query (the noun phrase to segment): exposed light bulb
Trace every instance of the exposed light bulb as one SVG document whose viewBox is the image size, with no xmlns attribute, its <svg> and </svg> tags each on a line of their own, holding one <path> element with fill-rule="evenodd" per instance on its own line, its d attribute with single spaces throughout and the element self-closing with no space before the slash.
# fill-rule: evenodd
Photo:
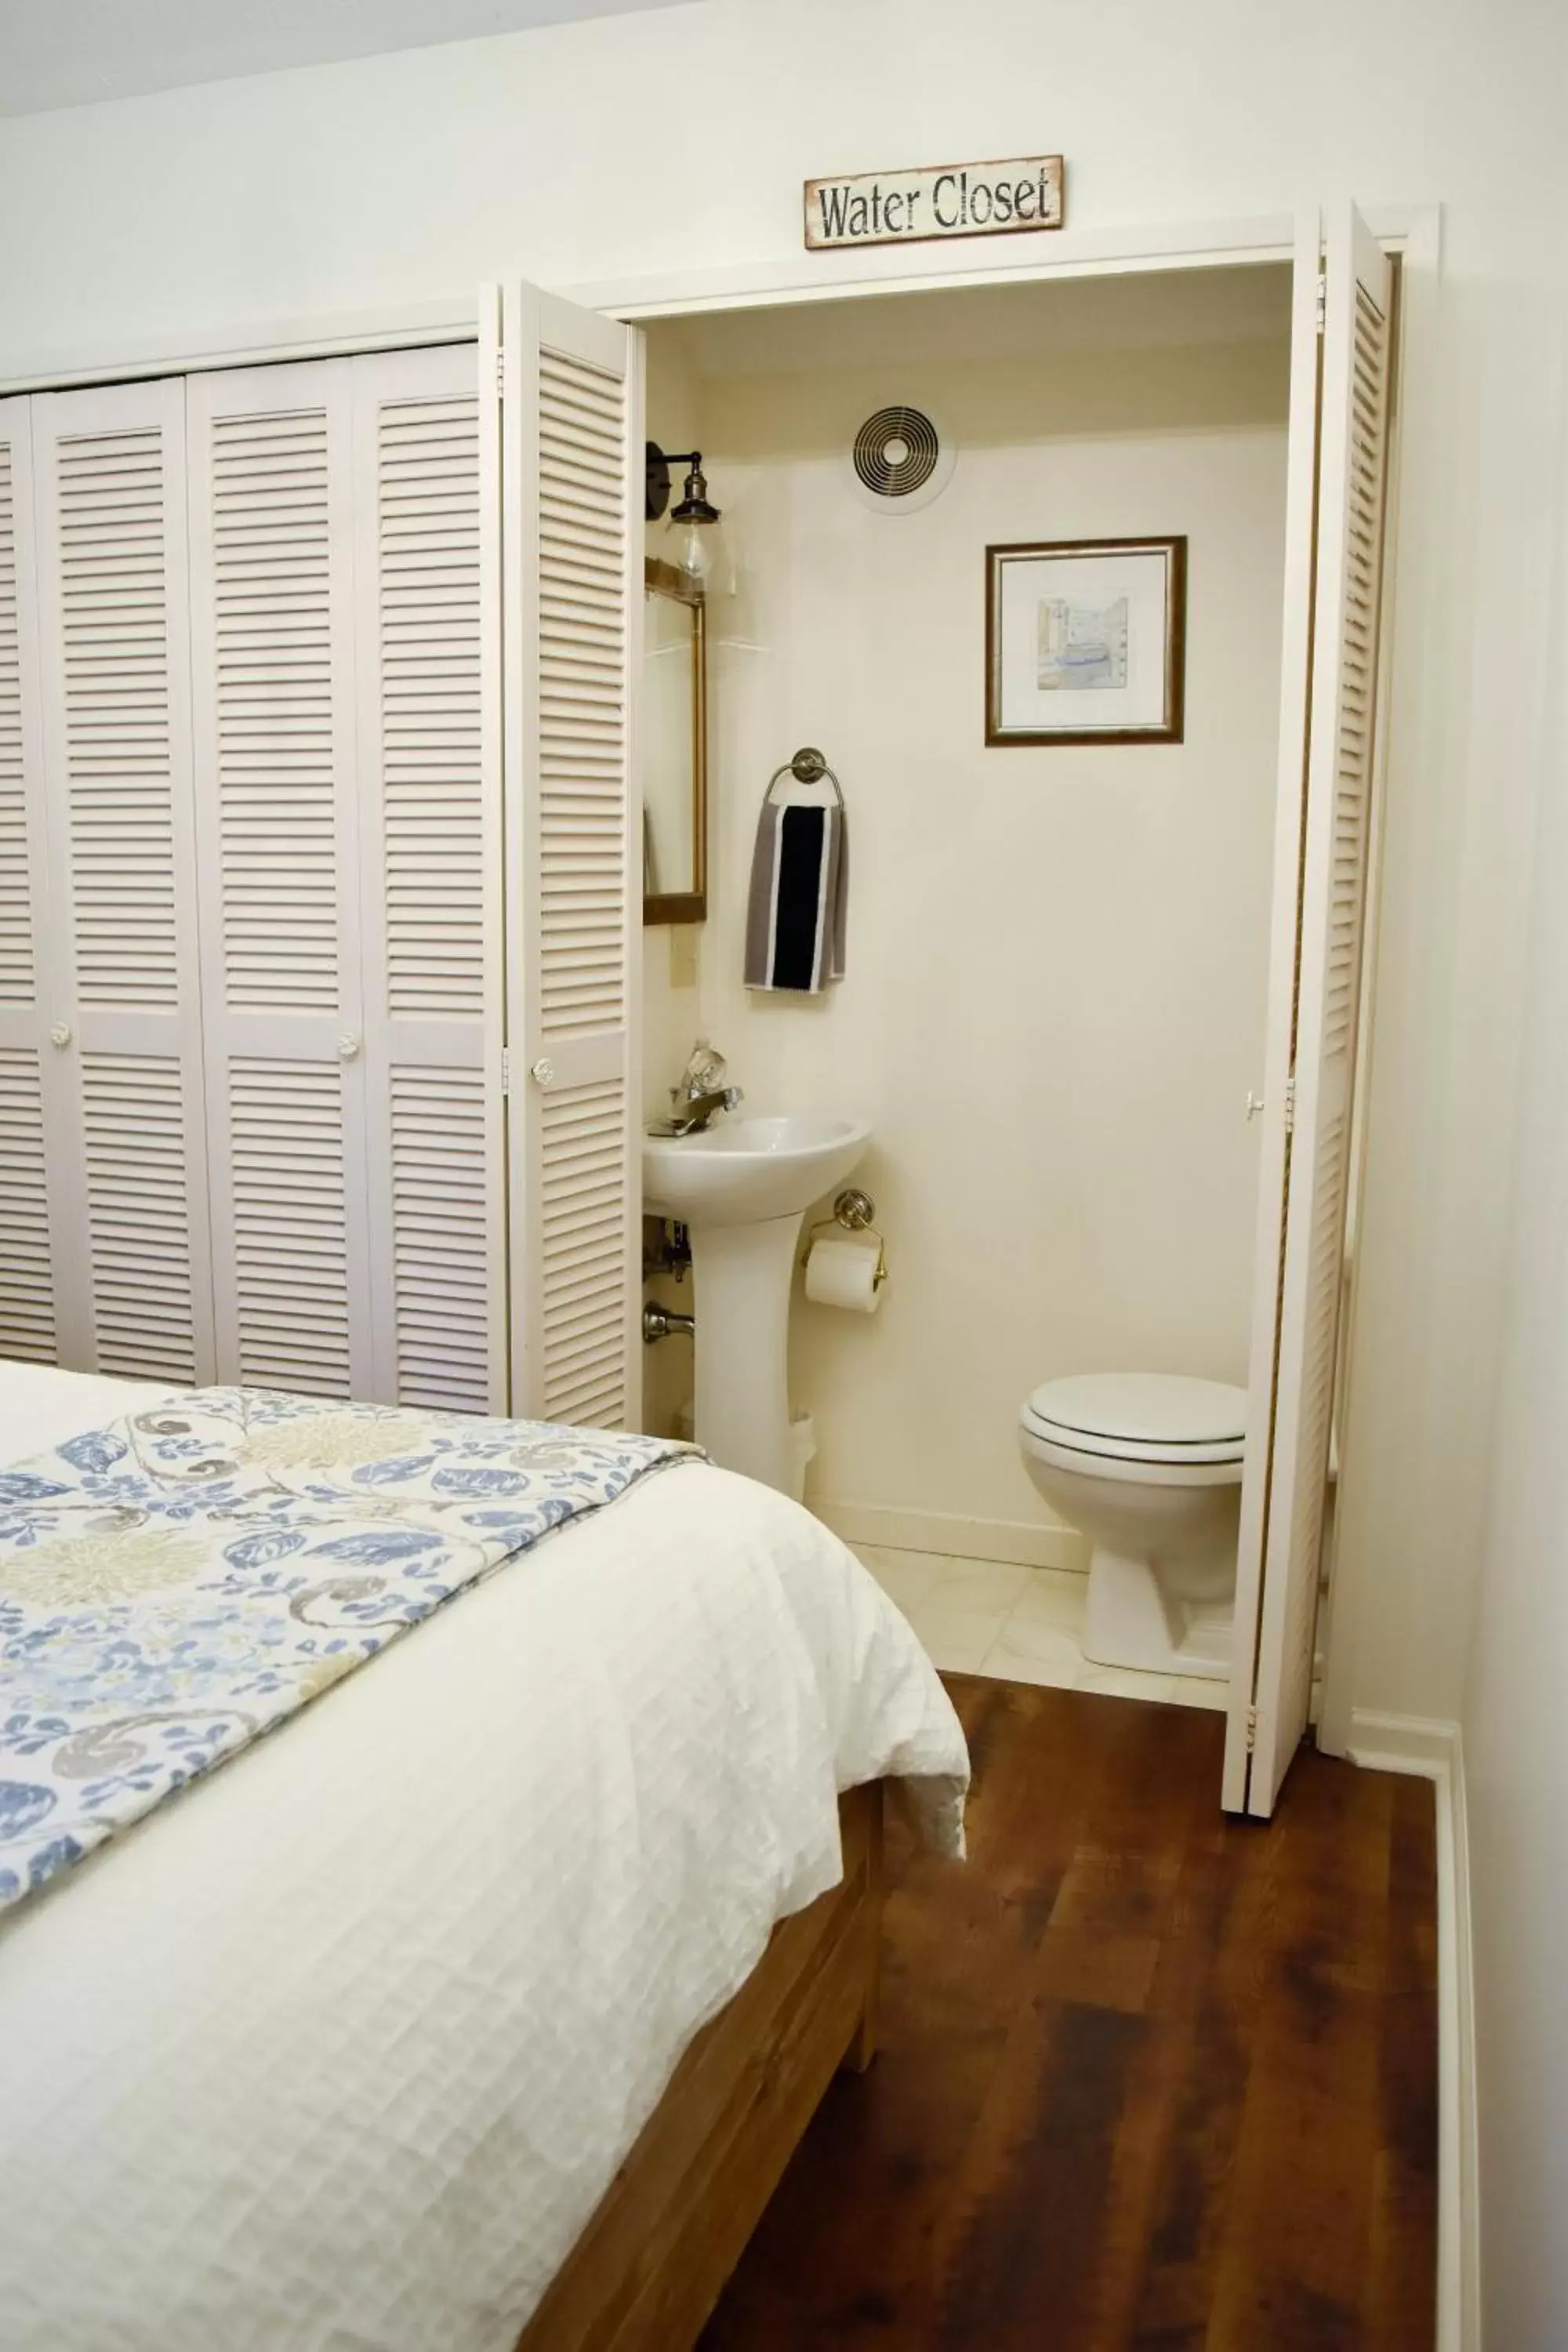
<svg viewBox="0 0 1568 2352">
<path fill-rule="evenodd" d="M 674 541 L 674 560 L 677 567 L 691 581 L 700 585 L 705 584 L 712 569 L 714 526 L 689 521 L 672 527 Z"/>
</svg>

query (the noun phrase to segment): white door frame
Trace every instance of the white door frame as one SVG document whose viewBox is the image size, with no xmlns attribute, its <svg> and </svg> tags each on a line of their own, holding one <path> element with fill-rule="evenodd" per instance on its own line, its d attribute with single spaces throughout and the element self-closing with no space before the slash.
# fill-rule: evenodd
<svg viewBox="0 0 1568 2352">
<path fill-rule="evenodd" d="M 952 246 L 884 247 L 871 255 L 842 250 L 632 278 L 568 284 L 546 289 L 569 301 L 633 321 L 729 310 L 1093 276 L 1291 260 L 1295 242 L 1292 214 L 1222 220 L 1041 233 L 1050 243 L 1018 256 L 1001 250 L 977 257 L 972 248 L 986 240 L 954 240 Z M 298 315 L 243 322 L 203 336 L 41 355 L 35 368 L 0 381 L 0 395 L 138 378 L 479 339 L 478 293 L 473 287 L 452 298 L 355 313 Z M 1362 208 L 1383 247 L 1435 268 L 1439 249 L 1440 207 L 1431 205 Z"/>
<path fill-rule="evenodd" d="M 1065 278 L 1292 261 L 1295 246 L 1295 215 L 1280 214 L 1227 220 L 1049 233 L 1049 245 L 1017 255 L 997 247 L 978 257 L 960 243 L 879 247 L 872 256 L 843 248 L 774 263 L 576 286 L 566 290 L 573 299 L 635 321 L 742 309 L 869 298 L 879 295 L 997 286 Z M 1437 206 L 1362 208 L 1380 244 L 1391 254 L 1410 251 L 1436 230 Z"/>
<path fill-rule="evenodd" d="M 1289 214 L 1052 232 L 1041 241 L 997 240 L 987 253 L 974 250 L 987 241 L 877 248 L 873 255 L 844 250 L 552 288 L 567 300 L 635 322 L 728 310 L 1086 277 L 1293 261 L 1296 218 Z M 42 359 L 37 370 L 0 382 L 0 395 L 105 382 L 480 339 L 478 296 L 470 289 L 453 299 L 368 312 L 237 322 L 226 333 Z M 1441 262 L 1442 207 L 1428 205 L 1363 206 L 1364 216 L 1383 248 L 1405 259 L 1399 296 L 1394 416 L 1386 505 L 1391 557 L 1398 513 L 1402 453 L 1400 387 L 1412 341 L 1426 343 L 1434 332 L 1433 299 Z M 1344 1753 L 1353 1699 L 1351 1612 L 1328 1612 L 1319 1738 L 1330 1753 Z M 1366 922 L 1368 948 L 1375 941 L 1382 860 L 1381 812 L 1387 726 L 1379 729 Z M 1363 1094 L 1374 1015 L 1375 956 L 1369 954 L 1363 978 L 1357 1097 Z M 1365 1154 L 1358 1144 L 1352 1181 L 1351 1213 L 1358 1231 Z M 1352 1350 L 1359 1280 L 1359 1252 L 1343 1308 Z M 1386 667 L 1392 632 L 1385 625 L 1380 690 L 1386 714 Z M 1394 565 L 1385 565 L 1384 598 L 1393 593 Z M 1342 1457 L 1339 1492 L 1343 1495 L 1347 1464 Z M 1335 1551 L 1343 1505 L 1336 1507 Z"/>
<path fill-rule="evenodd" d="M 748 309 L 1072 278 L 1296 261 L 1296 215 L 1051 236 L 1048 253 L 994 251 L 979 258 L 957 247 L 944 265 L 931 246 L 879 248 L 874 257 L 841 251 L 772 264 L 574 287 L 571 299 L 636 322 Z M 1347 1203 L 1348 1230 L 1359 1233 L 1365 1171 L 1364 1113 L 1373 1035 L 1387 747 L 1388 682 L 1403 446 L 1403 383 L 1412 333 L 1424 341 L 1433 332 L 1432 299 L 1441 262 L 1442 207 L 1435 205 L 1361 208 L 1380 246 L 1403 260 L 1396 303 L 1394 389 L 1384 520 L 1384 611 L 1378 679 L 1379 724 L 1374 749 L 1351 1170 Z M 1329 1606 L 1321 1612 L 1318 1635 L 1323 1656 L 1317 1738 L 1326 1753 L 1345 1754 L 1354 1698 L 1353 1612 Z M 1359 1250 L 1352 1260 L 1342 1313 L 1342 1381 L 1352 1360 L 1361 1262 Z M 1331 1597 L 1338 1578 L 1347 1462 L 1341 1453 L 1333 1534 L 1329 1549 Z M 1334 1402 L 1335 1428 L 1342 1436 L 1346 1417 L 1342 1394 Z"/>
</svg>

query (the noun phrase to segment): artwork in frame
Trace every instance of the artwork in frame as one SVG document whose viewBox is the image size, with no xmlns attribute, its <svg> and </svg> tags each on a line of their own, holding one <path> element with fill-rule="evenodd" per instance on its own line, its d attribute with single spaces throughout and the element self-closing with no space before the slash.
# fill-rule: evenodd
<svg viewBox="0 0 1568 2352">
<path fill-rule="evenodd" d="M 1183 737 L 1187 541 L 1178 537 L 992 545 L 987 548 L 985 742 L 992 747 L 1182 742 Z"/>
</svg>

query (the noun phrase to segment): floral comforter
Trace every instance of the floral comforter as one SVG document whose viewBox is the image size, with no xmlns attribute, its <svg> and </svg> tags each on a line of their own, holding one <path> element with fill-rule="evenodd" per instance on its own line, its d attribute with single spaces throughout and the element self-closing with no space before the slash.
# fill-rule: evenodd
<svg viewBox="0 0 1568 2352">
<path fill-rule="evenodd" d="M 206 1389 L 72 1438 L 0 1477 L 0 1910 L 16 1904 L 184 1783 L 226 1759 L 458 1593 L 559 1527 L 604 1507 L 653 1470 L 696 1456 L 693 1449 L 655 1438 L 312 1400 L 253 1389 Z"/>
</svg>

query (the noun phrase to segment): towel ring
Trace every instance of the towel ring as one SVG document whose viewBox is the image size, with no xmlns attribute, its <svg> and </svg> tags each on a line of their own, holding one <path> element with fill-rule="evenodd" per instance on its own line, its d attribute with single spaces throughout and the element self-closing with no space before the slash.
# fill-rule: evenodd
<svg viewBox="0 0 1568 2352">
<path fill-rule="evenodd" d="M 825 776 L 832 787 L 839 811 L 845 812 L 845 799 L 839 782 L 819 750 L 804 746 L 774 772 L 764 794 L 764 806 L 771 803 L 773 791 L 780 780 L 790 774 L 798 782 L 808 785 L 818 783 Z"/>
</svg>

